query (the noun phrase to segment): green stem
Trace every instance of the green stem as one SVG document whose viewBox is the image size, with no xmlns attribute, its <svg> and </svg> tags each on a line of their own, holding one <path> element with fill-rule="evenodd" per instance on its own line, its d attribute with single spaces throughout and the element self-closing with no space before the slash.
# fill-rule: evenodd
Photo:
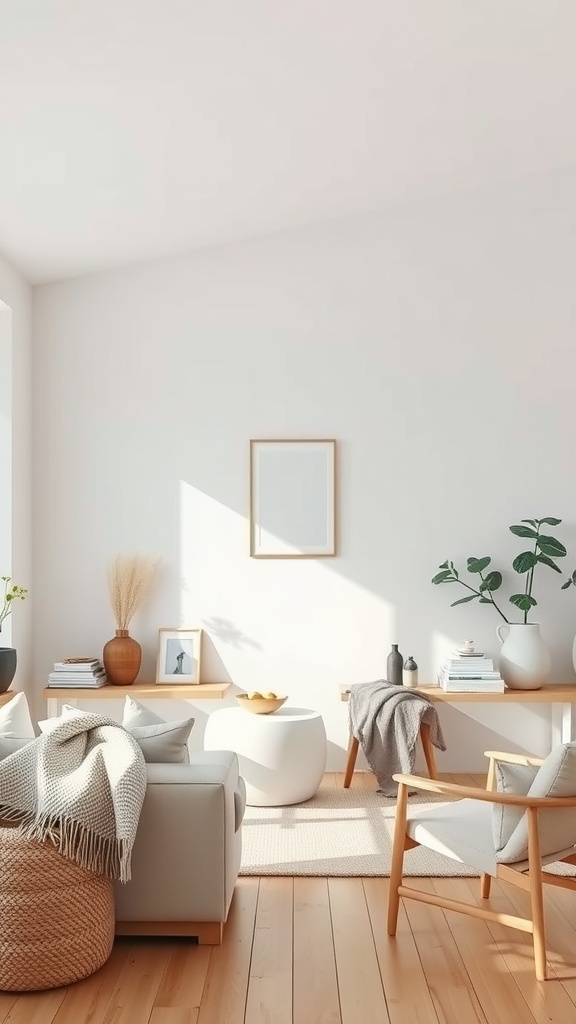
<svg viewBox="0 0 576 1024">
<path fill-rule="evenodd" d="M 509 624 L 509 621 L 496 603 L 490 591 L 489 590 L 483 591 L 477 590 L 472 587 L 459 578 L 453 581 L 455 581 L 459 583 L 467 589 L 480 597 L 484 597 L 488 596 L 491 602 L 498 613 L 503 619 L 505 623 Z M 480 577 L 483 581 L 484 579 L 481 572 Z"/>
<path fill-rule="evenodd" d="M 528 596 L 532 595 L 534 567 L 532 567 L 527 574 L 525 590 L 525 594 Z M 539 536 L 539 528 L 538 526 L 534 549 L 534 555 L 537 555 L 537 548 L 538 550 L 537 540 Z M 527 608 L 524 612 L 524 624 L 527 623 L 529 609 Z"/>
</svg>

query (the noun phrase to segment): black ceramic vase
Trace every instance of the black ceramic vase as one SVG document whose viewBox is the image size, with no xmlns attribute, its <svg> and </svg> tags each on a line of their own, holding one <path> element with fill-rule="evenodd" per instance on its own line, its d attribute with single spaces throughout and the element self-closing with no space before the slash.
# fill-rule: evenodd
<svg viewBox="0 0 576 1024">
<path fill-rule="evenodd" d="M 9 688 L 15 676 L 17 661 L 17 653 L 15 648 L 4 647 L 0 647 L 0 693 L 6 692 Z"/>
<path fill-rule="evenodd" d="M 403 657 L 399 651 L 397 644 L 392 644 L 391 651 L 387 658 L 387 680 L 395 685 L 402 685 Z"/>
</svg>

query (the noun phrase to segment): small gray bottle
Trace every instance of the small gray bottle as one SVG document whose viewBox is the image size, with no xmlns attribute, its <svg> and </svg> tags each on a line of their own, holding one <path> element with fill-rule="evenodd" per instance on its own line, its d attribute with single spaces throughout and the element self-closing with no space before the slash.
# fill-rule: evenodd
<svg viewBox="0 0 576 1024">
<path fill-rule="evenodd" d="M 397 644 L 392 644 L 390 652 L 387 658 L 387 680 L 395 685 L 402 685 L 403 657 L 399 651 Z"/>
</svg>

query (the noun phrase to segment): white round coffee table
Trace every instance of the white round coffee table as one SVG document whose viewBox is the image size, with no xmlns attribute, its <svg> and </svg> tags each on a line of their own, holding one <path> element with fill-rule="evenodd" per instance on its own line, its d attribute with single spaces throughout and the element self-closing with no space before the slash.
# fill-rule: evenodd
<svg viewBox="0 0 576 1024">
<path fill-rule="evenodd" d="M 233 750 L 239 758 L 240 773 L 246 782 L 247 804 L 253 806 L 282 806 L 303 802 L 311 798 L 317 791 L 325 770 L 327 748 L 324 724 L 320 713 L 309 709 L 284 706 L 270 715 L 254 714 L 241 708 L 227 708 L 215 711 L 209 715 L 204 736 L 204 749 L 209 750 Z"/>
</svg>

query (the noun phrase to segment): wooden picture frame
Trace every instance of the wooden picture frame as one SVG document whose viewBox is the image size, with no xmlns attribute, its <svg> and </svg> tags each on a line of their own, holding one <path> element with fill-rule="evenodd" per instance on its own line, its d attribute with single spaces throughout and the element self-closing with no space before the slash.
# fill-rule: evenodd
<svg viewBox="0 0 576 1024">
<path fill-rule="evenodd" d="M 161 627 L 159 633 L 156 679 L 156 684 L 199 684 L 201 680 L 202 629 L 175 628 Z"/>
<path fill-rule="evenodd" d="M 252 439 L 250 443 L 250 556 L 256 558 L 306 558 L 331 557 L 336 555 L 336 441 L 332 439 Z"/>
</svg>

